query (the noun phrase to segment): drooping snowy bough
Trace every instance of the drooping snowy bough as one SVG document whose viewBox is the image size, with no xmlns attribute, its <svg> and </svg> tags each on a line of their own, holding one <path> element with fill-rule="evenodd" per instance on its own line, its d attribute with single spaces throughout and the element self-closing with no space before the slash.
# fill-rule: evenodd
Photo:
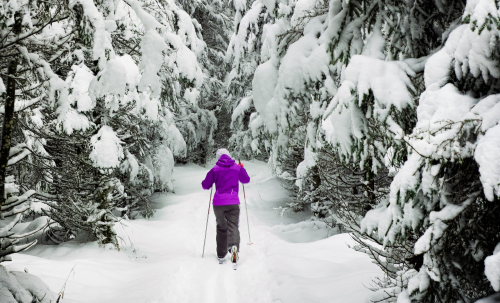
<svg viewBox="0 0 500 303">
<path fill-rule="evenodd" d="M 0 263 L 13 260 L 11 255 L 28 249 L 38 242 L 34 237 L 48 227 L 49 222 L 43 217 L 30 223 L 24 230 L 16 232 L 13 231 L 18 223 L 23 219 L 23 215 L 30 209 L 30 204 L 29 199 L 36 194 L 36 190 L 29 190 L 20 195 L 19 185 L 16 184 L 14 176 L 9 176 L 5 178 L 4 186 L 5 200 L 1 206 L 0 215 Z M 11 303 L 28 303 L 35 302 L 48 303 L 57 301 L 56 294 L 51 291 L 39 278 L 28 273 L 27 269 L 23 272 L 10 272 L 2 265 L 0 265 L 0 298 L 2 302 Z M 29 153 L 24 144 L 21 144 L 10 149 L 10 158 L 9 165 L 13 165 L 25 158 Z"/>
<path fill-rule="evenodd" d="M 237 26 L 227 53 L 234 67 L 231 76 L 234 86 L 246 84 L 233 113 L 233 142 L 243 154 L 251 150 L 255 155 L 267 151 L 277 176 L 294 184 L 298 200 L 289 206 L 296 210 L 311 207 L 317 219 L 345 226 L 359 244 L 355 249 L 366 253 L 387 273 L 373 286 L 374 292 L 367 302 L 434 302 L 469 301 L 484 297 L 498 290 L 498 267 L 495 247 L 500 240 L 500 208 L 498 204 L 500 161 L 497 130 L 500 114 L 497 110 L 499 87 L 499 2 L 492 0 L 449 1 L 432 0 L 424 1 L 303 0 L 273 1 L 257 0 L 250 3 L 235 0 Z"/>
</svg>

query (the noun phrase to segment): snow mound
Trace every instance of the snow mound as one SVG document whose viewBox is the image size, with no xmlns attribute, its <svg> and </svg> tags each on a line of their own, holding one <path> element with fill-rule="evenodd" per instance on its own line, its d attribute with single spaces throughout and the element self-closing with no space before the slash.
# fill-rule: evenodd
<svg viewBox="0 0 500 303">
<path fill-rule="evenodd" d="M 18 271 L 9 272 L 5 267 L 0 265 L 0 298 L 2 303 L 31 303 L 38 299 L 40 303 L 51 303 L 56 302 L 57 297 L 55 293 L 50 290 L 46 284 L 41 281 L 38 277 L 24 272 L 16 272 Z M 58 301 L 63 303 L 64 301 Z"/>
</svg>

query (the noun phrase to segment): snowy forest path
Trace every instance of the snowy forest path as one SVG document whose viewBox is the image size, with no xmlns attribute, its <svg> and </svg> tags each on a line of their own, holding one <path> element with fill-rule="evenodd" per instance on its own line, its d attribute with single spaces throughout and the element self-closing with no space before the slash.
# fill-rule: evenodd
<svg viewBox="0 0 500 303">
<path fill-rule="evenodd" d="M 53 291 L 59 292 L 74 265 L 75 273 L 70 276 L 66 287 L 65 302 L 85 302 L 164 303 L 169 302 L 190 303 L 253 302 L 260 303 L 273 302 L 292 303 L 347 302 L 360 303 L 370 291 L 363 286 L 369 284 L 373 278 L 381 273 L 368 257 L 349 248 L 346 244 L 354 244 L 347 234 L 336 234 L 336 230 L 318 222 L 309 221 L 312 214 L 287 212 L 283 217 L 275 209 L 291 201 L 287 192 L 271 174 L 265 163 L 257 161 L 244 163 L 252 181 L 245 187 L 253 245 L 247 245 L 248 235 L 245 208 L 242 203 L 240 218 L 241 245 L 238 269 L 233 271 L 229 258 L 221 265 L 217 263 L 215 242 L 216 226 L 212 208 L 210 213 L 204 259 L 202 253 L 209 196 L 209 191 L 202 190 L 201 183 L 209 169 L 192 164 L 175 167 L 175 193 L 155 194 L 151 198 L 151 204 L 156 210 L 155 217 L 148 219 L 129 220 L 115 227 L 122 241 L 120 250 L 98 247 L 97 243 L 73 240 L 57 246 L 39 245 L 24 253 L 15 255 L 9 270 L 22 270 L 26 267 L 48 284 Z"/>
</svg>

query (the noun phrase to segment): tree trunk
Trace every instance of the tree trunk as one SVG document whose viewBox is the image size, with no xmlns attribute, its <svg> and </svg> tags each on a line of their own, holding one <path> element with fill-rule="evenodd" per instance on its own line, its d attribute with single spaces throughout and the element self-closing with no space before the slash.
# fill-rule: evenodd
<svg viewBox="0 0 500 303">
<path fill-rule="evenodd" d="M 16 89 L 16 82 L 15 77 L 17 69 L 17 58 L 15 58 L 9 63 L 8 72 L 7 87 L 5 103 L 5 108 L 4 121 L 3 125 L 2 134 L 0 156 L 0 184 L 2 184 L 0 187 L 0 208 L 5 201 L 5 186 L 4 186 L 9 155 L 10 150 L 14 116 L 15 93 Z"/>
<path fill-rule="evenodd" d="M 5 102 L 5 111 L 0 150 L 0 209 L 6 200 L 5 193 L 5 180 L 11 144 L 12 133 L 14 117 L 16 85 L 16 80 L 18 60 L 18 56 L 14 55 L 13 59 L 9 64 L 7 74 L 7 82 Z M 13 28 L 14 34 L 19 35 L 22 30 L 22 18 L 21 14 L 18 10 L 14 16 L 15 22 Z M 0 210 L 0 219 L 1 217 L 1 208 Z"/>
</svg>

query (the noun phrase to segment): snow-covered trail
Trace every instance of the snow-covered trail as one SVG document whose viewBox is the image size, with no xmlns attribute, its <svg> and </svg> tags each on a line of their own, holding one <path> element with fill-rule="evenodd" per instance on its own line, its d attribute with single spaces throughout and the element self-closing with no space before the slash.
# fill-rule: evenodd
<svg viewBox="0 0 500 303">
<path fill-rule="evenodd" d="M 248 241 L 245 207 L 241 205 L 240 229 L 241 237 L 240 259 L 237 271 L 233 270 L 229 262 L 219 266 L 215 253 L 215 219 L 211 210 L 204 258 L 201 258 L 208 205 L 209 191 L 202 191 L 200 183 L 209 169 L 194 165 L 175 167 L 175 194 L 155 195 L 152 199 L 154 206 L 157 210 L 153 219 L 128 221 L 117 229 L 123 241 L 120 251 L 100 248 L 94 243 L 80 243 L 73 241 L 57 246 L 39 245 L 25 253 L 13 255 L 14 262 L 7 267 L 12 270 L 28 268 L 30 272 L 40 277 L 57 293 L 75 265 L 74 274 L 70 275 L 66 287 L 65 298 L 81 302 L 146 302 L 150 303 L 177 302 L 215 303 L 226 302 L 281 302 L 285 303 L 324 302 L 361 302 L 369 291 L 365 288 L 380 271 L 366 256 L 347 247 L 353 241 L 345 234 L 331 236 L 332 231 L 321 226 L 301 222 L 307 216 L 302 213 L 280 216 L 273 208 L 283 205 L 288 198 L 287 194 L 270 174 L 265 163 L 256 161 L 245 165 L 252 179 L 246 189 L 251 232 L 253 245 L 246 245 Z"/>
</svg>

